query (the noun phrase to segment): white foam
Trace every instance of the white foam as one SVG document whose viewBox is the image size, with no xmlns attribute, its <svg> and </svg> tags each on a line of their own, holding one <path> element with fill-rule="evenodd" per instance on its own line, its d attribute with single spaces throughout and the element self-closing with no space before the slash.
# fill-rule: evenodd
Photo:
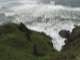
<svg viewBox="0 0 80 60">
<path fill-rule="evenodd" d="M 35 24 L 35 25 L 28 26 L 29 29 L 31 29 L 31 30 L 35 30 L 35 31 L 44 32 L 46 34 L 52 37 L 53 40 L 52 40 L 52 42 L 55 49 L 57 49 L 58 51 L 61 51 L 62 47 L 65 45 L 65 42 L 64 41 L 66 40 L 60 37 L 59 34 L 58 34 L 60 30 L 62 30 L 62 29 L 67 29 L 67 30 L 72 31 L 72 29 L 75 27 L 73 26 L 73 22 L 72 22 L 71 21 L 69 22 L 67 21 L 65 23 L 63 22 L 63 23 L 62 22 L 57 22 L 57 24 L 56 24 L 54 26 L 52 25 L 52 27 L 48 25 L 48 26 L 46 26 L 44 24 L 41 24 L 41 25 L 40 24 Z M 45 28 L 47 28 L 45 29 Z M 63 24 L 64 23 L 64 24 Z"/>
<path fill-rule="evenodd" d="M 15 1 L 18 3 L 22 3 L 20 5 L 14 6 L 7 9 L 13 12 L 10 12 L 10 13 L 6 11 L 4 12 L 6 16 L 15 16 L 15 20 L 12 20 L 15 22 L 20 23 L 18 22 L 23 22 L 28 28 L 36 31 L 43 32 L 51 37 L 52 37 L 52 41 L 54 48 L 58 50 L 59 52 L 61 50 L 63 45 L 65 45 L 65 39 L 61 38 L 58 33 L 59 31 L 63 29 L 68 29 L 66 30 L 72 31 L 72 28 L 75 26 L 72 26 L 76 23 L 75 22 L 71 20 L 67 20 L 70 19 L 72 18 L 70 17 L 72 17 L 70 12 L 73 11 L 73 12 L 78 11 L 75 13 L 73 13 L 74 17 L 77 13 L 78 15 L 80 13 L 79 9 L 80 11 L 80 8 L 75 8 L 65 7 L 60 5 L 50 4 L 52 3 L 48 4 L 38 4 L 36 1 L 36 0 L 34 2 L 31 0 L 22 0 L 24 1 L 20 0 Z M 41 16 L 42 16 L 42 22 L 38 22 L 37 20 L 37 16 L 38 17 Z M 49 20 L 46 24 L 46 18 L 49 18 Z M 31 23 L 32 24 L 27 24 L 27 22 Z M 68 19 L 66 19 L 67 17 Z M 64 20 L 65 18 L 66 20 Z"/>
<path fill-rule="evenodd" d="M 48 35 L 52 37 L 54 39 L 52 40 L 54 48 L 58 50 L 59 51 L 63 48 L 61 47 L 65 45 L 65 41 L 64 43 L 65 39 L 61 38 L 58 33 L 60 30 L 65 29 L 70 30 L 71 31 L 73 27 L 73 22 L 72 21 L 68 21 L 64 22 L 66 21 L 60 22 L 62 21 L 58 21 L 55 23 L 56 22 L 52 22 L 56 24 L 50 26 L 46 24 L 42 24 L 41 22 L 41 24 L 33 22 L 33 24 L 29 26 L 27 24 L 28 28 L 29 28 L 33 30 L 41 32 L 41 31 L 46 33 Z M 54 14 L 56 14 L 60 16 L 61 16 L 61 14 L 62 14 L 63 17 L 63 14 L 61 13 L 60 12 L 60 10 L 73 11 L 71 10 L 75 11 L 75 9 L 73 8 L 67 8 L 62 6 L 48 5 L 44 5 L 40 4 L 42 5 L 36 4 L 31 5 L 27 4 L 28 5 L 24 5 L 17 8 L 12 8 L 15 9 L 19 9 L 15 11 L 20 12 L 23 12 L 21 14 L 25 12 L 26 14 L 24 15 L 28 14 L 35 17 L 33 18 L 34 20 L 37 15 L 37 17 L 40 16 L 44 15 L 47 16 L 51 16 L 49 15 L 54 16 L 56 16 Z M 44 29 L 47 28 L 46 30 Z M 77 8 L 76 10 L 78 10 Z M 19 11 L 19 10 L 20 10 L 21 11 Z M 28 11 L 28 12 L 27 13 L 27 11 Z M 56 12 L 57 13 L 55 13 L 55 12 Z M 67 14 L 67 16 L 68 16 L 68 15 Z M 24 20 L 23 19 L 23 21 L 24 21 Z M 51 23 L 50 22 L 50 24 L 51 24 Z"/>
</svg>

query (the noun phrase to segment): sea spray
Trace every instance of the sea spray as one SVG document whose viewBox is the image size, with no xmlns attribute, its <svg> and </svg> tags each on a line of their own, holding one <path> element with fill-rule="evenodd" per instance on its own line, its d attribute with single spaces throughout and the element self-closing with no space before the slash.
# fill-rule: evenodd
<svg viewBox="0 0 80 60">
<path fill-rule="evenodd" d="M 23 22 L 28 28 L 39 32 L 43 32 L 48 35 L 52 38 L 53 45 L 56 50 L 60 51 L 65 44 L 65 39 L 61 38 L 59 34 L 59 31 L 63 29 L 65 29 L 71 31 L 72 31 L 72 30 L 74 26 L 74 24 L 79 24 L 80 22 L 80 17 L 79 19 L 80 15 L 80 8 L 75 8 L 67 7 L 60 5 L 55 5 L 55 1 L 53 5 L 52 3 L 47 4 L 43 4 L 39 3 L 39 5 L 36 0 L 33 2 L 34 1 L 25 0 L 21 1 L 23 0 L 13 0 L 15 1 L 10 1 L 5 3 L 2 1 L 0 5 L 0 12 L 4 12 L 2 13 L 6 16 L 5 17 L 3 17 L 7 19 L 2 21 L 11 21 L 17 23 Z"/>
</svg>

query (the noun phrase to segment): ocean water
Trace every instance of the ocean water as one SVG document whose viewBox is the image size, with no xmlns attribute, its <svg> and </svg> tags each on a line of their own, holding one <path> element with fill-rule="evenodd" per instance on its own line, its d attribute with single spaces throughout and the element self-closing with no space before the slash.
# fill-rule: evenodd
<svg viewBox="0 0 80 60">
<path fill-rule="evenodd" d="M 56 50 L 61 51 L 62 48 L 65 44 L 65 39 L 59 36 L 59 34 L 58 34 L 60 30 L 65 29 L 71 31 L 72 31 L 72 28 L 73 30 L 75 24 L 78 25 L 80 25 L 80 7 L 79 7 L 80 5 L 79 0 L 0 0 L 0 24 L 2 24 L 6 22 L 13 22 L 18 23 L 23 22 L 29 29 L 34 30 L 39 32 L 43 32 L 51 37 L 52 39 L 53 46 Z"/>
</svg>

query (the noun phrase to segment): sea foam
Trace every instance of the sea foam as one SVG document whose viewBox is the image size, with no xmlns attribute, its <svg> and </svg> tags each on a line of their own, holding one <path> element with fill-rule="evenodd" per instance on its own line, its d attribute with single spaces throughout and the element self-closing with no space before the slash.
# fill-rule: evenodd
<svg viewBox="0 0 80 60">
<path fill-rule="evenodd" d="M 55 49 L 59 51 L 61 51 L 62 48 L 65 44 L 65 39 L 63 39 L 63 38 L 59 36 L 59 31 L 63 29 L 65 29 L 71 31 L 72 31 L 73 27 L 74 29 L 74 24 L 79 24 L 80 20 L 79 22 L 80 17 L 79 19 L 80 10 L 79 12 L 80 8 L 75 8 L 67 7 L 60 5 L 55 5 L 55 1 L 53 5 L 52 3 L 46 4 L 38 4 L 36 0 L 34 2 L 31 0 L 32 1 L 26 0 L 21 1 L 23 0 L 16 0 L 16 3 L 15 1 L 9 2 L 8 3 L 7 7 L 6 5 L 6 4 L 1 5 L 1 7 L 4 7 L 5 9 L 4 11 L 2 10 L 6 17 L 14 17 L 14 21 L 12 18 L 11 20 L 16 23 L 18 23 L 23 22 L 29 29 L 34 30 L 39 32 L 43 32 L 48 35 L 53 39 L 51 40 Z M 8 7 L 9 5 L 9 3 L 11 3 L 10 6 L 12 3 L 20 4 L 18 5 L 14 5 L 14 4 L 10 7 Z M 78 19 L 78 22 L 75 22 L 75 20 L 77 21 Z"/>
</svg>

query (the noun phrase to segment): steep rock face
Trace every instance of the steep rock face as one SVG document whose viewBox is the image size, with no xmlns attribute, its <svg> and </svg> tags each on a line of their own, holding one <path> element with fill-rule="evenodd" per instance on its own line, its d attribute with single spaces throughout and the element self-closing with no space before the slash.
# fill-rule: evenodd
<svg viewBox="0 0 80 60">
<path fill-rule="evenodd" d="M 73 32 L 70 32 L 66 30 L 61 30 L 59 33 L 59 34 L 62 38 L 66 38 L 65 43 L 66 43 L 64 47 L 63 45 L 63 48 L 59 55 L 58 54 L 57 58 L 54 59 L 57 60 L 80 60 L 80 26 L 75 26 L 72 31 Z"/>
<path fill-rule="evenodd" d="M 80 26 L 75 26 L 70 34 L 69 39 L 68 39 L 64 42 L 67 44 L 63 47 L 62 52 L 63 53 L 68 57 L 69 57 L 69 59 L 68 60 L 80 60 Z M 70 58 L 71 57 L 71 59 Z"/>
<path fill-rule="evenodd" d="M 66 45 L 64 47 L 68 46 L 69 44 L 74 45 L 72 44 L 73 42 L 77 44 L 76 45 L 78 44 L 74 41 L 76 41 L 80 42 L 80 41 L 76 40 L 79 39 L 80 39 L 80 26 L 75 26 L 72 30 L 72 32 L 71 32 L 67 30 L 61 30 L 59 33 L 59 34 L 62 38 L 66 38 L 66 42 L 65 40 Z M 69 45 L 69 47 L 70 47 L 70 46 Z"/>
<path fill-rule="evenodd" d="M 72 31 L 70 35 L 69 34 L 69 39 L 68 39 L 65 41 L 66 45 L 64 46 L 71 45 L 68 47 L 72 46 L 71 47 L 73 46 L 74 48 L 76 44 L 77 46 L 79 42 L 80 44 L 80 26 L 75 26 Z M 74 44 L 75 44 L 75 45 L 74 46 Z"/>
</svg>

